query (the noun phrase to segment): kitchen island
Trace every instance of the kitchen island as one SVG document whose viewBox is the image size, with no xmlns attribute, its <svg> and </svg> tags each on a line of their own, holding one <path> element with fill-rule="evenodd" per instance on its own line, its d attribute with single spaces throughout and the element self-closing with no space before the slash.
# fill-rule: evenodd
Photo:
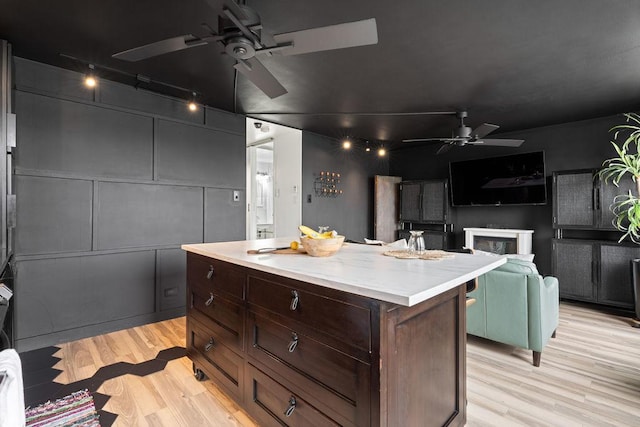
<svg viewBox="0 0 640 427">
<path fill-rule="evenodd" d="M 293 238 L 250 241 L 182 245 L 187 254 L 187 353 L 194 363 L 194 371 L 199 378 L 209 377 L 262 425 L 430 426 L 464 425 L 466 418 L 466 345 L 465 316 L 466 282 L 504 263 L 505 258 L 456 254 L 452 258 L 435 261 L 383 257 L 384 247 L 346 243 L 334 257 L 316 258 L 301 254 L 246 254 L 249 249 L 286 246 Z"/>
</svg>

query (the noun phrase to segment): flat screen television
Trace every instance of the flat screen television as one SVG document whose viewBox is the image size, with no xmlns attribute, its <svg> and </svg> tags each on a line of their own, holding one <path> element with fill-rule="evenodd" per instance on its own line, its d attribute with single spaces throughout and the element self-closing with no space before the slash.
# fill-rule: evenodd
<svg viewBox="0 0 640 427">
<path fill-rule="evenodd" d="M 489 206 L 512 205 L 539 205 L 546 204 L 547 198 L 544 151 L 524 153 L 498 157 L 451 162 L 449 166 L 451 189 L 452 206 Z"/>
</svg>

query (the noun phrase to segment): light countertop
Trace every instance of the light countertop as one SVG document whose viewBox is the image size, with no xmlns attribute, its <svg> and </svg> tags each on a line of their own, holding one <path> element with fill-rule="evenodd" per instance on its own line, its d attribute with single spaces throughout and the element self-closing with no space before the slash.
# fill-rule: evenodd
<svg viewBox="0 0 640 427">
<path fill-rule="evenodd" d="M 405 306 L 412 306 L 438 295 L 472 279 L 505 263 L 506 257 L 498 257 L 455 253 L 454 257 L 437 261 L 416 259 L 398 259 L 382 255 L 390 248 L 368 245 L 347 243 L 335 255 L 328 257 L 314 257 L 304 254 L 247 254 L 246 250 L 270 247 L 284 247 L 297 237 L 285 238 L 182 245 L 182 250 L 277 275 L 359 295 Z"/>
</svg>

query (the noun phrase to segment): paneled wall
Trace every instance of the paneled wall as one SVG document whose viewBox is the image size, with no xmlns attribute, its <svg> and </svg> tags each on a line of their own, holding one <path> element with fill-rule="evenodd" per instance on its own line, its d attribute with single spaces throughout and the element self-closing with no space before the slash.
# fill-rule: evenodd
<svg viewBox="0 0 640 427">
<path fill-rule="evenodd" d="M 16 258 L 16 347 L 22 351 L 184 314 L 185 305 L 185 255 L 178 247 L 184 243 L 243 239 L 245 231 L 245 122 L 242 116 L 211 109 L 188 112 L 183 101 L 103 80 L 94 91 L 83 87 L 81 74 L 14 57 L 15 90 L 14 95 L 17 118 L 17 147 L 14 151 L 14 180 L 17 199 L 17 227 L 14 234 L 14 250 Z M 233 202 L 232 190 L 241 190 L 241 201 Z"/>
<path fill-rule="evenodd" d="M 356 145 L 350 150 L 343 150 L 340 142 L 335 139 L 304 131 L 302 135 L 303 141 L 302 155 L 303 189 L 302 216 L 304 224 L 315 229 L 319 226 L 328 226 L 342 234 L 348 239 L 362 242 L 366 238 L 373 238 L 373 181 L 375 175 L 388 175 L 389 169 L 388 159 L 378 157 L 375 151 L 365 152 L 363 147 Z M 314 180 L 321 171 L 339 172 L 341 176 L 339 187 L 344 193 L 336 197 L 318 197 L 314 190 Z"/>
</svg>

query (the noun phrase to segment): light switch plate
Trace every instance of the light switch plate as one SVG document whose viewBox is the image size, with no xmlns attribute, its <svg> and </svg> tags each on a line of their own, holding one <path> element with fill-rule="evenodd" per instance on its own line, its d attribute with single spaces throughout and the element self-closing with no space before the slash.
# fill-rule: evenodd
<svg viewBox="0 0 640 427">
<path fill-rule="evenodd" d="M 234 190 L 233 193 L 233 201 L 240 201 L 240 191 L 236 190 Z"/>
</svg>

